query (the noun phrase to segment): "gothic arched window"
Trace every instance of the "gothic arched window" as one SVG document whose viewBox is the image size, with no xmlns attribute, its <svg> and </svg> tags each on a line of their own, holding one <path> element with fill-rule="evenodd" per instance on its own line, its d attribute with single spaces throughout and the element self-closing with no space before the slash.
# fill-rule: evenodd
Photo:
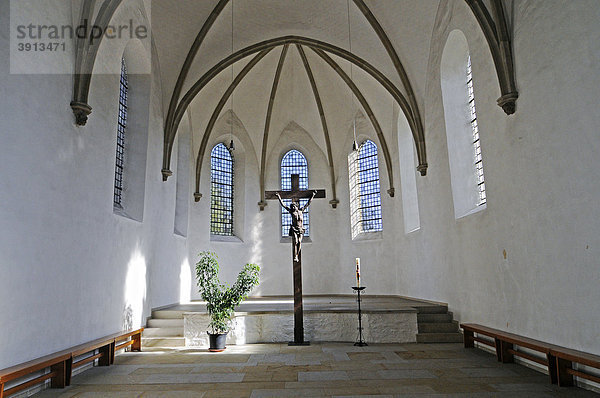
<svg viewBox="0 0 600 398">
<path fill-rule="evenodd" d="M 114 192 L 114 206 L 118 208 L 122 208 L 123 178 L 125 148 L 125 136 L 127 128 L 127 114 L 128 110 L 127 106 L 128 90 L 129 89 L 128 82 L 127 70 L 124 57 L 122 58 L 120 80 L 119 107 L 118 114 L 117 135 L 116 158 Z"/>
<path fill-rule="evenodd" d="M 350 197 L 351 223 L 352 237 L 355 238 L 361 233 L 382 231 L 382 216 L 377 147 L 374 142 L 368 140 L 360 145 L 358 151 L 353 151 L 349 156 L 349 175 Z"/>
<path fill-rule="evenodd" d="M 467 39 L 460 30 L 453 30 L 449 35 L 441 58 L 441 84 L 449 163 L 454 209 L 456 219 L 484 210 L 486 206 L 486 195 L 479 127 L 479 121 L 475 106 L 474 79 L 471 67 L 471 58 Z"/>
<path fill-rule="evenodd" d="M 308 164 L 304 155 L 299 150 L 290 150 L 283 156 L 280 169 L 281 181 L 281 190 L 291 190 L 291 174 L 299 174 L 299 189 L 304 190 L 308 189 Z M 286 211 L 281 211 L 281 236 L 288 236 L 290 225 L 291 227 L 291 215 Z M 308 208 L 303 211 L 303 223 L 305 230 L 304 236 L 309 236 L 309 211 Z M 300 199 L 300 207 L 303 207 L 308 201 L 308 199 Z M 291 204 L 291 199 L 283 199 L 284 204 L 289 207 Z"/>
<path fill-rule="evenodd" d="M 211 150 L 211 234 L 216 235 L 233 236 L 233 225 L 234 221 L 233 217 L 234 205 L 234 166 L 233 157 L 229 149 L 223 143 L 219 143 Z"/>
</svg>

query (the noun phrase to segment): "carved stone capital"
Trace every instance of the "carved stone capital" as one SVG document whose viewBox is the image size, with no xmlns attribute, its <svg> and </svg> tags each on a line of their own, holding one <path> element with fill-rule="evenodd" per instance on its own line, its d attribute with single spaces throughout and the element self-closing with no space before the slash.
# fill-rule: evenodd
<svg viewBox="0 0 600 398">
<path fill-rule="evenodd" d="M 421 175 L 422 176 L 426 176 L 427 172 L 428 164 L 426 163 L 422 163 L 424 164 L 420 164 L 417 168 L 417 171 L 419 171 Z"/>
<path fill-rule="evenodd" d="M 198 192 L 195 192 L 194 194 L 194 198 L 195 202 L 199 202 L 202 197 L 202 194 Z"/>
<path fill-rule="evenodd" d="M 77 126 L 82 126 L 86 125 L 88 119 L 88 115 L 92 113 L 92 108 L 88 104 L 80 102 L 72 101 L 70 104 L 71 107 L 75 116 Z"/>
<path fill-rule="evenodd" d="M 497 101 L 498 105 L 502 108 L 507 115 L 510 115 L 515 113 L 516 109 L 516 101 L 518 97 L 518 92 L 511 92 L 500 97 Z"/>
<path fill-rule="evenodd" d="M 259 200 L 258 205 L 260 209 L 260 211 L 264 211 L 264 210 L 268 203 L 265 201 L 260 201 Z"/>
<path fill-rule="evenodd" d="M 163 169 L 161 170 L 162 176 L 163 181 L 167 181 L 168 177 L 172 176 L 173 172 L 168 169 Z"/>
<path fill-rule="evenodd" d="M 390 197 L 394 197 L 395 193 L 395 188 L 391 188 L 387 190 L 387 194 L 388 193 Z"/>
<path fill-rule="evenodd" d="M 333 207 L 331 208 L 336 209 L 338 204 L 340 203 L 338 199 L 334 199 L 330 201 L 329 200 L 329 204 Z"/>
</svg>

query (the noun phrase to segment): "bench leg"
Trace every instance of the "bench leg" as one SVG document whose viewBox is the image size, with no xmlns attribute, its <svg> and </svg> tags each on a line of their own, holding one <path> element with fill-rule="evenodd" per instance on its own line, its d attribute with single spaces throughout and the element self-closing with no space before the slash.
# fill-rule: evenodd
<svg viewBox="0 0 600 398">
<path fill-rule="evenodd" d="M 65 386 L 70 386 L 72 377 L 72 365 L 73 359 L 72 357 L 68 359 L 67 358 L 65 365 L 66 366 L 65 371 Z"/>
<path fill-rule="evenodd" d="M 55 376 L 51 378 L 51 388 L 64 388 L 66 384 L 66 360 L 58 363 L 51 366 L 51 372 L 57 372 Z"/>
<path fill-rule="evenodd" d="M 556 357 L 556 366 L 558 385 L 562 387 L 565 386 L 573 386 L 574 384 L 573 376 L 567 372 L 567 369 L 572 369 L 572 362 Z"/>
<path fill-rule="evenodd" d="M 496 353 L 498 362 L 502 362 L 502 341 L 497 338 L 494 339 L 495 343 Z"/>
<path fill-rule="evenodd" d="M 109 364 L 111 365 L 114 364 L 115 356 L 115 342 L 113 341 L 109 346 L 109 356 L 110 360 Z"/>
<path fill-rule="evenodd" d="M 3 398 L 4 396 L 4 383 L 0 383 L 0 398 Z"/>
<path fill-rule="evenodd" d="M 110 343 L 106 345 L 99 348 L 99 352 L 103 355 L 98 360 L 98 366 L 109 366 L 111 362 L 111 345 Z"/>
<path fill-rule="evenodd" d="M 548 370 L 550 378 L 551 383 L 554 384 L 558 384 L 557 363 L 556 357 L 550 354 L 547 354 L 548 366 Z"/>
<path fill-rule="evenodd" d="M 133 341 L 133 343 L 131 347 L 131 351 L 141 351 L 141 333 L 134 335 L 131 337 Z"/>
<path fill-rule="evenodd" d="M 514 354 L 513 354 L 508 350 L 513 350 L 513 344 L 502 341 L 500 341 L 500 343 L 501 359 L 502 363 L 514 363 Z"/>
<path fill-rule="evenodd" d="M 474 346 L 474 331 L 464 330 L 463 334 L 464 336 L 464 347 L 467 348 L 473 348 Z"/>
</svg>

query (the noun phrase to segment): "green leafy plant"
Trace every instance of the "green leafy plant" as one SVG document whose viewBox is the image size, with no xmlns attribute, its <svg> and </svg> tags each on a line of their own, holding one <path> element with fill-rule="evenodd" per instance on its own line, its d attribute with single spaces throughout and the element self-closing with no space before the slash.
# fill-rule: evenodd
<svg viewBox="0 0 600 398">
<path fill-rule="evenodd" d="M 202 298 L 207 304 L 207 310 L 211 318 L 209 326 L 213 334 L 218 333 L 225 333 L 229 331 L 231 318 L 233 317 L 235 309 L 259 283 L 259 276 L 260 268 L 258 265 L 249 263 L 245 265 L 238 275 L 237 279 L 233 286 L 221 283 L 218 277 L 219 267 L 216 254 L 208 251 L 204 251 L 199 254 L 199 260 L 196 264 L 196 271 L 197 285 Z"/>
</svg>

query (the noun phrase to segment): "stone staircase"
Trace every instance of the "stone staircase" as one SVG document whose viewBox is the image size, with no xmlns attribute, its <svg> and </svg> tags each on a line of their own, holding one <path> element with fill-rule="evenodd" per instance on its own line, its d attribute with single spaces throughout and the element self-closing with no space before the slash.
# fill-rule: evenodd
<svg viewBox="0 0 600 398">
<path fill-rule="evenodd" d="M 147 325 L 142 334 L 142 346 L 149 347 L 185 347 L 185 340 L 183 335 L 184 331 L 184 321 L 183 317 L 184 311 L 168 310 L 156 310 L 152 312 L 152 317 L 147 321 Z"/>
<path fill-rule="evenodd" d="M 418 325 L 417 343 L 454 343 L 463 342 L 463 337 L 458 328 L 458 322 L 454 320 L 452 312 L 448 312 L 447 306 L 440 305 L 436 306 L 418 307 L 417 321 Z"/>
</svg>

